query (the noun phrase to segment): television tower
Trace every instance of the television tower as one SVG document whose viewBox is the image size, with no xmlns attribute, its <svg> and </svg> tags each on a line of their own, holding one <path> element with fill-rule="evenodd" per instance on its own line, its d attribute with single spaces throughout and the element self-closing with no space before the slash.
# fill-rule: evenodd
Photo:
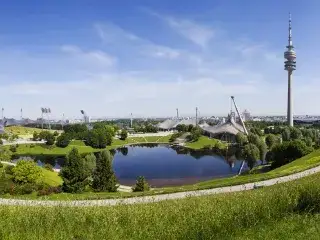
<svg viewBox="0 0 320 240">
<path fill-rule="evenodd" d="M 288 42 L 287 51 L 284 52 L 284 58 L 286 59 L 285 64 L 285 69 L 288 73 L 288 93 L 287 112 L 287 122 L 289 126 L 293 126 L 293 116 L 292 107 L 293 109 L 292 102 L 292 94 L 291 90 L 292 74 L 295 69 L 296 71 L 296 54 L 294 50 L 294 47 L 292 43 L 291 23 L 291 15 L 289 12 L 289 31 Z"/>
</svg>

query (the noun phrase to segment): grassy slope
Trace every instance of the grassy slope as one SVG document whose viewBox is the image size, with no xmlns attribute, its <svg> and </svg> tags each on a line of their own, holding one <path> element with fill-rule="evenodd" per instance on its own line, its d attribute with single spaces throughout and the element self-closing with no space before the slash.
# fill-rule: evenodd
<svg viewBox="0 0 320 240">
<path fill-rule="evenodd" d="M 293 182 L 251 191 L 216 195 L 216 196 L 195 197 L 179 200 L 173 200 L 150 204 L 140 204 L 127 206 L 101 207 L 22 207 L 0 206 L 0 236 L 5 239 L 101 239 L 102 235 L 104 239 L 298 239 L 316 239 L 319 235 L 319 227 L 320 219 L 318 213 L 320 209 L 320 173 Z M 306 209 L 301 208 L 300 201 L 305 200 L 303 205 L 314 209 L 315 215 L 306 215 Z"/>
<path fill-rule="evenodd" d="M 226 148 L 227 146 L 227 144 L 223 143 L 223 142 L 216 139 L 210 138 L 205 136 L 201 136 L 198 141 L 194 142 L 190 142 L 186 143 L 186 147 L 194 149 L 200 149 L 207 145 L 214 146 L 215 146 L 218 142 L 221 147 Z"/>
<path fill-rule="evenodd" d="M 44 181 L 45 183 L 50 185 L 51 186 L 58 186 L 62 184 L 62 180 L 60 176 L 59 176 L 57 172 L 53 172 L 43 168 L 41 168 L 43 172 L 44 176 Z M 0 168 L 0 172 L 2 169 L 3 168 Z"/>
</svg>

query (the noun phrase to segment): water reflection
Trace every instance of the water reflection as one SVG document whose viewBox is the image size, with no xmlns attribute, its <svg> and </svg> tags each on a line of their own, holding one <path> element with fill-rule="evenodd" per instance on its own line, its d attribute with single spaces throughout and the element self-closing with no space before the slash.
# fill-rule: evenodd
<svg viewBox="0 0 320 240">
<path fill-rule="evenodd" d="M 175 146 L 166 144 L 141 144 L 118 148 L 111 151 L 113 158 L 113 168 L 120 184 L 131 185 L 135 184 L 136 178 L 141 175 L 145 177 L 150 184 L 155 187 L 170 186 L 174 186 L 186 184 L 190 184 L 211 179 L 237 175 L 242 162 L 241 157 L 241 150 L 234 148 L 230 148 L 225 150 L 213 149 L 208 149 L 194 150 L 179 146 Z M 39 165 L 42 166 L 47 163 L 51 164 L 56 169 L 60 169 L 66 159 L 63 157 L 38 155 L 34 157 Z"/>
</svg>

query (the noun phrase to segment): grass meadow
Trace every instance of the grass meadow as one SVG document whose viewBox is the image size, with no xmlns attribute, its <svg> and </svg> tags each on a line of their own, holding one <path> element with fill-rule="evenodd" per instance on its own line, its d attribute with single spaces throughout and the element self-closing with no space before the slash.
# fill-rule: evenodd
<svg viewBox="0 0 320 240">
<path fill-rule="evenodd" d="M 103 207 L 44 207 L 0 206 L 0 238 L 5 239 L 146 239 L 276 239 L 318 239 L 320 231 L 320 173 L 296 181 L 244 192 L 232 193 L 201 197 L 191 197 L 186 199 L 165 201 L 157 203 Z"/>
</svg>

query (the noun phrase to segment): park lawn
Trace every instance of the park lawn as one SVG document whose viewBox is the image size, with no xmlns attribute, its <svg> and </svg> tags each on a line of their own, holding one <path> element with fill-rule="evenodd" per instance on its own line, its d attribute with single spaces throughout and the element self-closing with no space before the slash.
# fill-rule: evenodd
<svg viewBox="0 0 320 240">
<path fill-rule="evenodd" d="M 172 134 L 166 136 L 162 136 L 158 141 L 158 142 L 165 143 L 169 143 L 170 141 L 170 137 L 171 139 Z"/>
<path fill-rule="evenodd" d="M 109 239 L 255 239 L 319 239 L 320 207 L 320 173 L 301 179 L 255 190 L 198 197 L 193 197 L 177 200 L 169 200 L 155 203 L 98 207 L 88 207 L 36 206 L 32 207 L 24 206 L 0 206 L 0 234 L 3 239 L 98 239 L 104 236 Z"/>
<path fill-rule="evenodd" d="M 207 145 L 209 145 L 213 147 L 217 144 L 223 148 L 226 148 L 227 146 L 227 144 L 217 139 L 211 138 L 205 136 L 201 136 L 198 140 L 199 141 L 191 142 L 187 142 L 185 146 L 192 149 L 200 149 Z"/>
<path fill-rule="evenodd" d="M 52 186 L 58 186 L 62 185 L 63 182 L 61 177 L 59 176 L 57 172 L 50 171 L 46 169 L 42 168 L 42 170 L 44 174 L 44 182 L 49 185 Z"/>
<path fill-rule="evenodd" d="M 162 137 L 160 136 L 147 136 L 144 138 L 148 141 L 146 142 L 154 143 L 158 142 L 158 140 Z"/>
<path fill-rule="evenodd" d="M 81 140 L 72 140 L 69 145 L 76 146 L 85 146 L 85 143 Z"/>
<path fill-rule="evenodd" d="M 34 132 L 40 133 L 41 132 L 45 130 L 50 132 L 53 133 L 56 131 L 59 133 L 63 132 L 60 130 L 48 130 L 44 129 L 44 130 L 37 128 L 26 127 L 20 126 L 9 126 L 4 128 L 6 133 L 15 134 L 19 136 L 21 138 L 32 138 Z"/>
<path fill-rule="evenodd" d="M 92 147 L 88 146 L 70 145 L 65 148 L 62 148 L 54 146 L 48 146 L 44 144 L 33 144 L 35 145 L 29 144 L 19 144 L 15 153 L 13 154 L 19 156 L 24 155 L 53 155 L 60 156 L 65 155 L 69 153 L 73 147 L 76 147 L 79 151 L 80 154 L 84 153 L 97 152 L 101 150 L 99 149 L 93 149 Z M 8 149 L 11 147 L 9 146 L 3 146 L 3 147 Z"/>
</svg>

